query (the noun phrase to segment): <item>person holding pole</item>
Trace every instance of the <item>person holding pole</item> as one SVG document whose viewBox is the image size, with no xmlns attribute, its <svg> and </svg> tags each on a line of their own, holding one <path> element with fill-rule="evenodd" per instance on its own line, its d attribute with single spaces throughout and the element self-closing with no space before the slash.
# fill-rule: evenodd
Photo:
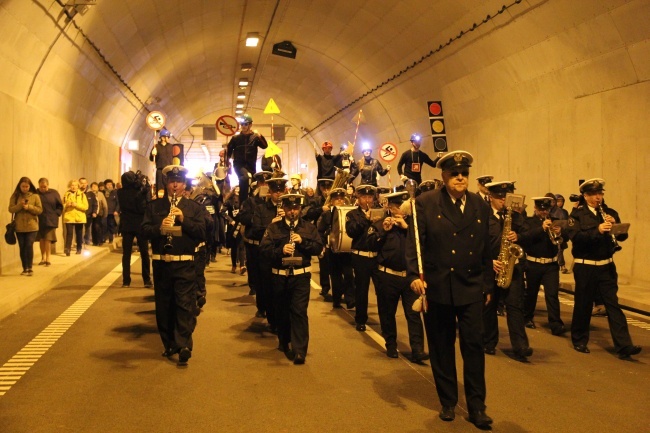
<svg viewBox="0 0 650 433">
<path fill-rule="evenodd" d="M 444 421 L 455 420 L 455 407 L 458 401 L 458 387 L 456 373 L 455 351 L 456 329 L 458 325 L 461 352 L 464 362 L 463 373 L 469 420 L 479 428 L 489 428 L 493 421 L 486 413 L 485 357 L 482 338 L 482 311 L 485 301 L 490 299 L 494 276 L 489 246 L 489 224 L 490 208 L 480 196 L 468 191 L 469 170 L 473 161 L 472 155 L 464 151 L 455 151 L 447 154 L 438 161 L 437 167 L 442 170 L 444 188 L 425 192 L 415 199 L 414 225 L 409 225 L 409 234 L 406 247 L 407 275 L 412 290 L 420 295 L 425 293 L 429 311 L 423 315 L 429 347 L 433 375 L 442 408 L 439 417 Z M 416 227 L 420 246 L 416 245 L 415 227 Z M 422 273 L 418 266 L 418 257 L 422 262 Z"/>
</svg>

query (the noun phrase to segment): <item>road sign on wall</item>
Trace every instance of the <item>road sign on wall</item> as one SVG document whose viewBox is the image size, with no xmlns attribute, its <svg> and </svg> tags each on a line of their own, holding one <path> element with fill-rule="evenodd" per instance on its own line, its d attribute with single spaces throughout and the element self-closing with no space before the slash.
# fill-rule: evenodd
<svg viewBox="0 0 650 433">
<path fill-rule="evenodd" d="M 396 158 L 398 153 L 396 145 L 390 142 L 385 142 L 387 143 L 382 144 L 380 148 L 379 155 L 382 160 L 386 162 L 391 162 Z"/>
</svg>

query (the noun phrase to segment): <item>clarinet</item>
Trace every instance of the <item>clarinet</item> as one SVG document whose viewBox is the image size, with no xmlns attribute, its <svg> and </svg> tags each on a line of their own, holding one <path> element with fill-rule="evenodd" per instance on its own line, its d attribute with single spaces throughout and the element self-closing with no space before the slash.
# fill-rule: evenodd
<svg viewBox="0 0 650 433">
<path fill-rule="evenodd" d="M 618 242 L 614 234 L 610 234 L 613 245 L 612 246 L 612 255 L 617 252 L 621 250 L 622 248 L 618 243 Z M 603 220 L 603 222 L 607 222 L 606 218 L 607 214 L 605 212 L 602 203 L 598 208 L 598 209 Z"/>
</svg>

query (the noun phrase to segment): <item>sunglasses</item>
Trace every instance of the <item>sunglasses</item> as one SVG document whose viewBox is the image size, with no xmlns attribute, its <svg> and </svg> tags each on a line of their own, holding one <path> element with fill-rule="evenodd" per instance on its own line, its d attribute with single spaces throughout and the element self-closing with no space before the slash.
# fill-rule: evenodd
<svg viewBox="0 0 650 433">
<path fill-rule="evenodd" d="M 454 171 L 450 172 L 451 177 L 457 177 L 460 175 L 462 175 L 462 177 L 468 177 L 469 175 L 469 171 L 466 170 L 461 172 L 457 171 Z"/>
</svg>

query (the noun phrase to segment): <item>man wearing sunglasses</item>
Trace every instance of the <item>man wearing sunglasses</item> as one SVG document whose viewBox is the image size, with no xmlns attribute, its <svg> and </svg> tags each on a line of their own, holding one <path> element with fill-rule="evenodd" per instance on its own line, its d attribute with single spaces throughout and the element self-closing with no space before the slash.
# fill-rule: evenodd
<svg viewBox="0 0 650 433">
<path fill-rule="evenodd" d="M 494 277 L 489 242 L 489 206 L 479 195 L 468 191 L 469 169 L 473 161 L 472 155 L 464 151 L 453 151 L 438 159 L 436 167 L 442 170 L 443 188 L 424 192 L 415 200 L 417 224 L 410 225 L 406 251 L 408 278 L 412 290 L 418 294 L 426 293 L 428 311 L 424 317 L 433 374 L 442 409 L 439 416 L 443 421 L 452 421 L 455 417 L 455 407 L 458 402 L 458 389 L 455 356 L 456 328 L 458 324 L 460 346 L 464 364 L 464 385 L 470 421 L 480 428 L 488 428 L 493 421 L 485 412 L 485 355 L 483 350 L 482 311 L 485 300 L 489 299 Z M 414 234 L 415 226 L 419 236 L 419 251 Z M 421 257 L 422 269 L 417 264 Z M 423 272 L 424 281 L 419 279 Z"/>
<path fill-rule="evenodd" d="M 264 137 L 251 129 L 253 119 L 248 115 L 243 115 L 239 120 L 241 127 L 241 132 L 233 137 L 230 141 L 227 148 L 227 159 L 233 159 L 234 172 L 238 175 L 240 190 L 240 196 L 239 200 L 241 204 L 248 198 L 250 185 L 253 176 L 256 172 L 256 164 L 258 148 L 265 149 L 269 146 Z"/>
</svg>

